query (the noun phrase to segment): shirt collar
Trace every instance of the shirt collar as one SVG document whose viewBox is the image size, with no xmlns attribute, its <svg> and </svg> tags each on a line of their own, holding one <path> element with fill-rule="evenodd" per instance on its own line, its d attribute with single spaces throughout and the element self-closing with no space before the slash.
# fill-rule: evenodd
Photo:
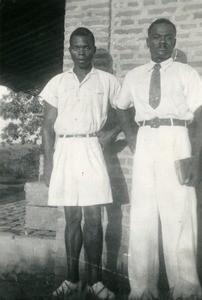
<svg viewBox="0 0 202 300">
<path fill-rule="evenodd" d="M 96 70 L 93 66 L 91 70 L 88 74 L 89 75 L 96 73 Z M 73 70 L 73 67 L 68 70 L 67 69 L 67 73 L 75 74 Z"/>
<path fill-rule="evenodd" d="M 160 63 L 161 67 L 162 70 L 166 71 L 168 67 L 172 65 L 173 63 L 173 59 L 172 57 Z M 157 62 L 155 62 L 151 60 L 149 63 L 149 70 L 147 71 L 151 71 L 156 63 Z"/>
</svg>

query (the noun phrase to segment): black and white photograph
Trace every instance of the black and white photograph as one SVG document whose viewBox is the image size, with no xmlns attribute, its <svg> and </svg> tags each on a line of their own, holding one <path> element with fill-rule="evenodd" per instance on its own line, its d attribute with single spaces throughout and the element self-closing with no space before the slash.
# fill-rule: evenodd
<svg viewBox="0 0 202 300">
<path fill-rule="evenodd" d="M 202 300 L 202 1 L 195 0 L 0 0 L 0 300 Z"/>
</svg>

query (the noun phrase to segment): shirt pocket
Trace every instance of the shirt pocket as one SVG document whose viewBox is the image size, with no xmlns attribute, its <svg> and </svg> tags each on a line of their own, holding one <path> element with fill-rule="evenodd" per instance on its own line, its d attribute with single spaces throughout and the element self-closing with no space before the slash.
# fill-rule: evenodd
<svg viewBox="0 0 202 300">
<path fill-rule="evenodd" d="M 73 103 L 74 101 L 76 92 L 75 91 L 75 86 L 73 85 L 72 85 L 65 87 L 65 88 L 58 91 L 58 97 L 59 109 L 62 110 Z"/>
<path fill-rule="evenodd" d="M 86 91 L 87 100 L 88 98 L 90 101 L 97 102 L 100 104 L 103 102 L 104 93 L 105 92 L 100 89 L 90 88 L 89 87 Z"/>
</svg>

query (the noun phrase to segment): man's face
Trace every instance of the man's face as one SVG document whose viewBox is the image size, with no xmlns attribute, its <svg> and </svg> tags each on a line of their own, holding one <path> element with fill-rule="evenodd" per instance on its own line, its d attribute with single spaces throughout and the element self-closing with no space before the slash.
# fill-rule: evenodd
<svg viewBox="0 0 202 300">
<path fill-rule="evenodd" d="M 88 68 L 92 63 L 92 62 L 96 49 L 91 38 L 84 36 L 74 36 L 70 45 L 69 50 L 71 57 L 74 63 L 74 66 L 84 69 Z"/>
<path fill-rule="evenodd" d="M 152 60 L 158 63 L 159 63 L 168 59 L 171 57 L 172 53 L 176 43 L 175 32 L 175 31 L 172 25 L 165 23 L 162 23 L 154 25 L 146 41 L 147 41 L 147 45 L 150 50 Z"/>
</svg>

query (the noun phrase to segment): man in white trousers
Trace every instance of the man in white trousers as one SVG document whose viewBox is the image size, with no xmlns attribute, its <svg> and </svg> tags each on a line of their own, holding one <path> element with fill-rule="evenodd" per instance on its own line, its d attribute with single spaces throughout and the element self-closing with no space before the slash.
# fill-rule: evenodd
<svg viewBox="0 0 202 300">
<path fill-rule="evenodd" d="M 129 299 L 149 299 L 153 297 L 158 297 L 158 286 L 159 268 L 158 245 L 159 241 L 158 230 L 161 225 L 164 256 L 167 276 L 171 295 L 175 299 L 179 297 L 186 298 L 193 296 L 201 299 L 202 293 L 197 273 L 196 260 L 197 238 L 197 224 L 195 187 L 199 180 L 199 155 L 201 150 L 202 136 L 202 84 L 199 75 L 191 66 L 178 62 L 174 62 L 171 56 L 176 43 L 176 27 L 172 22 L 166 19 L 158 19 L 151 24 L 148 30 L 148 36 L 146 40 L 151 56 L 151 61 L 132 70 L 126 75 L 117 104 L 117 109 L 121 124 L 131 150 L 134 154 L 133 177 L 131 201 L 129 253 L 129 275 L 131 290 Z M 187 172 L 186 184 L 180 184 L 175 167 L 175 161 L 189 157 L 194 156 L 193 163 Z M 135 109 L 135 120 L 139 126 L 137 136 L 133 132 L 127 116 L 127 109 L 133 105 Z M 187 126 L 192 120 L 196 120 L 196 142 L 192 150 L 189 139 Z"/>
</svg>

